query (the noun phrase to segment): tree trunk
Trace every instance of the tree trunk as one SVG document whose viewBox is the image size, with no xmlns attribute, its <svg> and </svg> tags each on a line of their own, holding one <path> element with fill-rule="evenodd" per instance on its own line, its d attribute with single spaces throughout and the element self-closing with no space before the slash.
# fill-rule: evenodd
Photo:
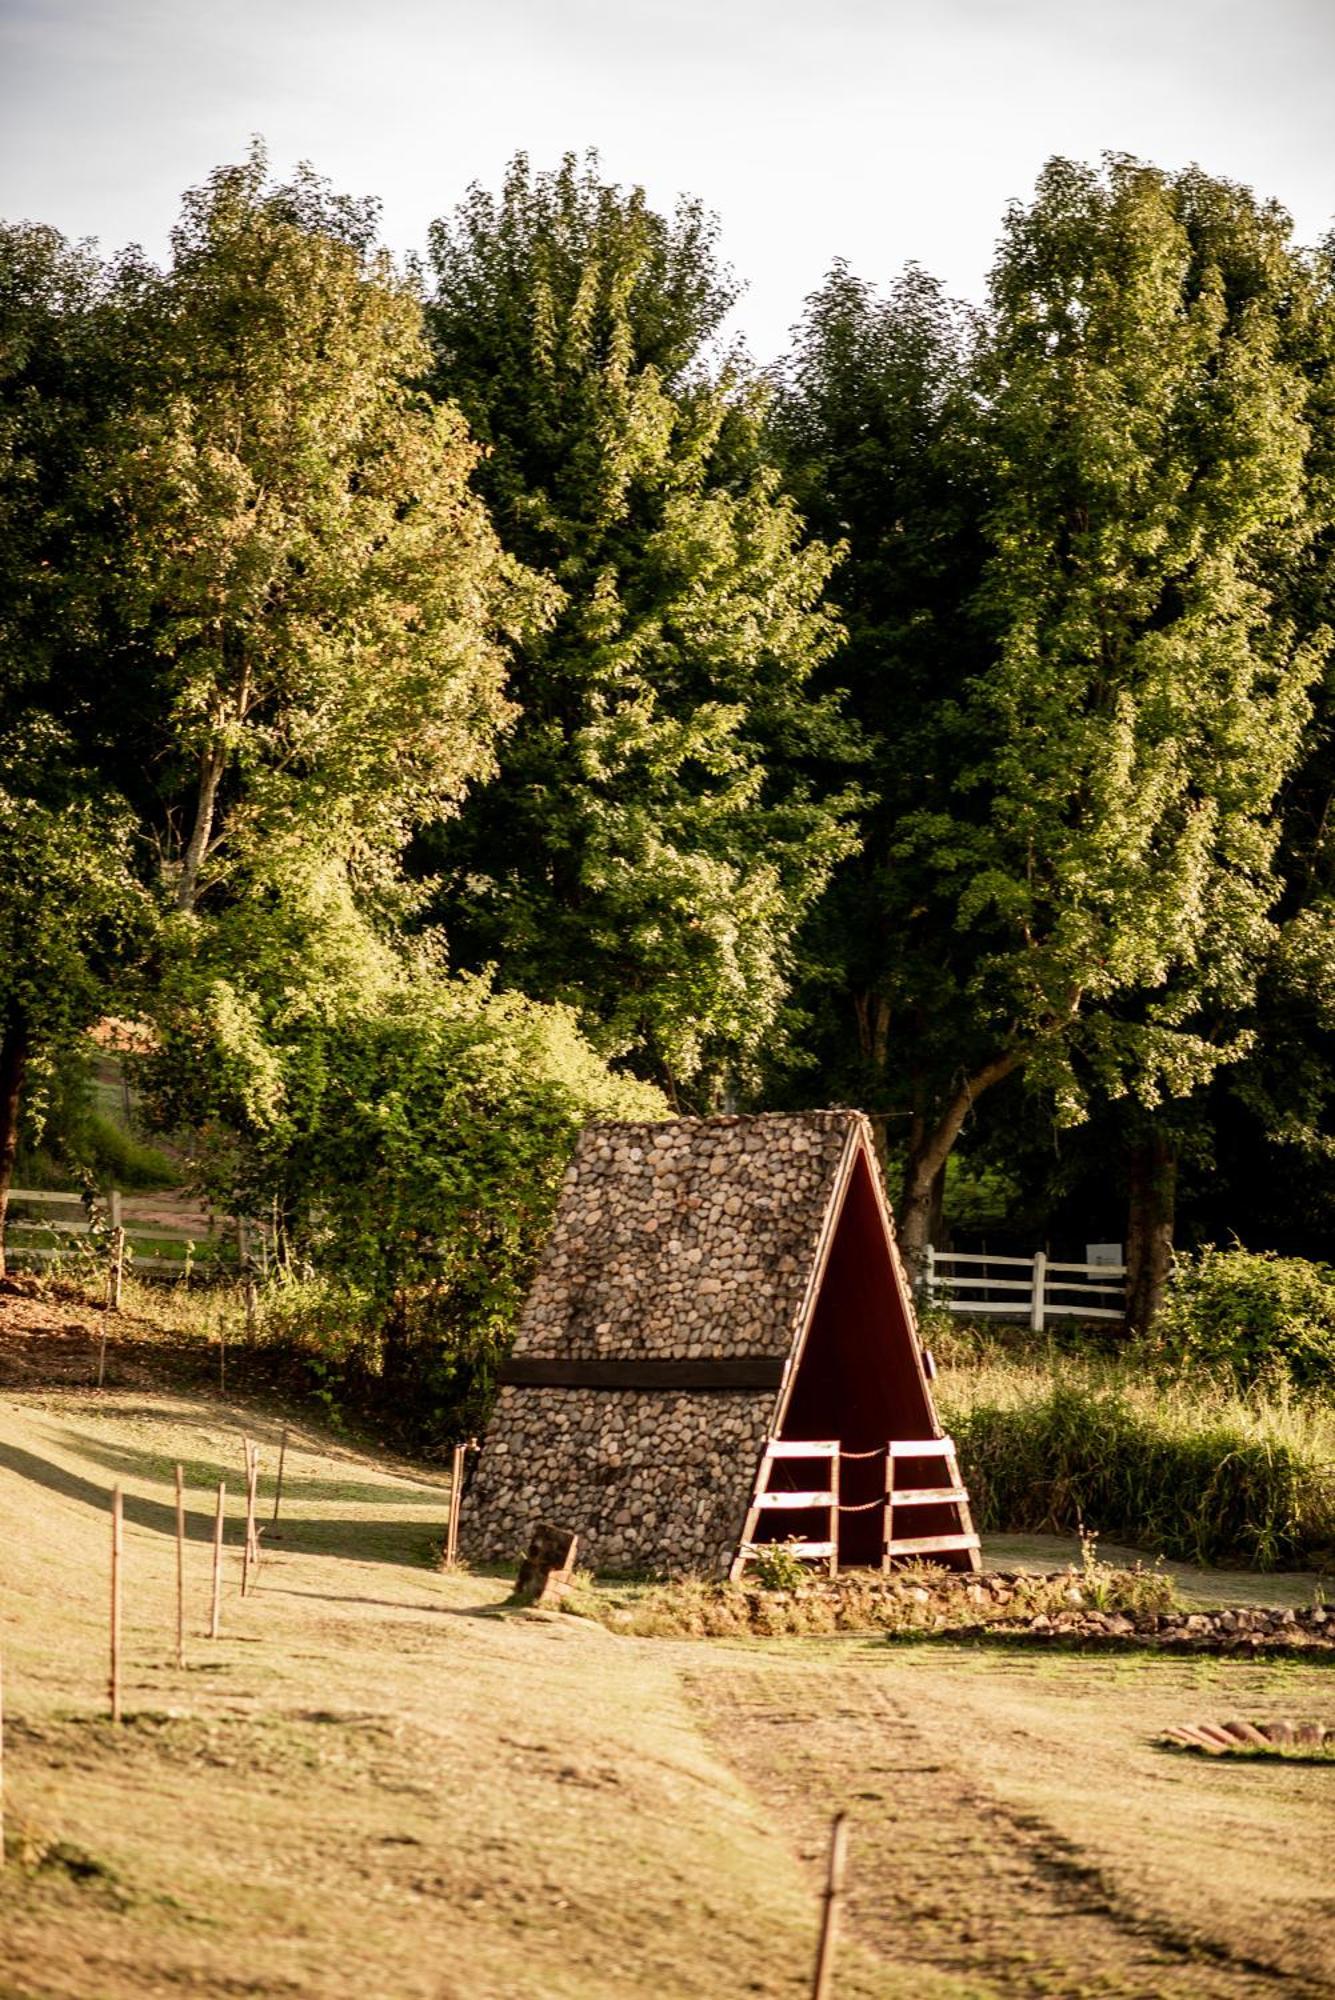
<svg viewBox="0 0 1335 2000">
<path fill-rule="evenodd" d="M 19 1013 L 13 1011 L 7 1019 L 0 1043 L 0 1278 L 6 1275 L 4 1244 L 8 1205 L 18 1141 L 20 1105 L 29 1049 L 28 1026 Z"/>
<path fill-rule="evenodd" d="M 227 753 L 226 744 L 216 741 L 201 758 L 195 820 L 183 860 L 177 890 L 177 908 L 184 912 L 193 911 L 197 897 L 199 874 L 208 850 L 213 830 L 218 790 L 226 763 Z"/>
<path fill-rule="evenodd" d="M 1159 1128 L 1132 1142 L 1129 1163 L 1129 1198 L 1126 1248 L 1128 1327 L 1134 1333 L 1147 1333 L 1161 1305 L 1172 1261 L 1178 1155 L 1177 1140 Z"/>
<path fill-rule="evenodd" d="M 916 1130 L 906 1169 L 904 1190 L 897 1219 L 899 1245 L 915 1281 L 921 1271 L 932 1235 L 934 1215 L 939 1219 L 939 1195 L 948 1158 L 972 1106 L 983 1093 L 1022 1065 L 1026 1053 L 1016 1048 L 998 1056 L 961 1084 L 934 1127 Z"/>
</svg>

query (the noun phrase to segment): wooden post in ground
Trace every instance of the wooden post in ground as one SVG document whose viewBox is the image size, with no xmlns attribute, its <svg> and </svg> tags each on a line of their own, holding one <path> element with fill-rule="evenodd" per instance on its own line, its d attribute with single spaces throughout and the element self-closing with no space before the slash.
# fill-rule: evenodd
<svg viewBox="0 0 1335 2000">
<path fill-rule="evenodd" d="M 466 1450 L 465 1445 L 456 1445 L 453 1450 L 450 1492 L 445 1553 L 445 1568 L 452 1569 L 457 1561 L 459 1524 Z"/>
<path fill-rule="evenodd" d="M 276 1479 L 276 1485 L 272 1518 L 272 1524 L 276 1525 L 278 1521 L 282 1490 L 286 1449 L 288 1440 L 288 1427 L 285 1423 L 281 1432 L 280 1449 Z"/>
<path fill-rule="evenodd" d="M 246 1438 L 243 1439 L 246 1467 L 246 1510 L 242 1576 L 242 1596 L 247 1595 L 250 1585 L 252 1568 L 258 1569 L 258 1541 L 255 1522 L 259 1458 L 258 1447 Z"/>
<path fill-rule="evenodd" d="M 211 1616 L 208 1637 L 215 1640 L 220 1636 L 222 1564 L 226 1487 L 224 1479 L 218 1482 L 213 1547 Z"/>
<path fill-rule="evenodd" d="M 183 1489 L 183 1466 L 178 1462 L 175 1469 L 176 1535 L 176 1663 L 178 1670 L 184 1669 L 184 1561 L 185 1519 Z"/>
<path fill-rule="evenodd" d="M 120 1723 L 121 1717 L 122 1574 L 123 1532 L 123 1499 L 121 1486 L 117 1484 L 113 1490 L 112 1503 L 109 1701 L 112 1723 Z"/>
<path fill-rule="evenodd" d="M 121 1307 L 125 1245 L 125 1232 L 122 1221 L 122 1198 L 119 1190 L 112 1188 L 109 1199 L 109 1213 L 111 1228 L 110 1259 L 108 1272 L 107 1303 L 108 1311 L 119 1311 Z"/>
<path fill-rule="evenodd" d="M 258 1443 L 251 1441 L 251 1475 L 249 1519 L 252 1570 L 257 1577 L 260 1558 L 260 1548 L 258 1518 L 258 1486 L 260 1467 L 260 1453 Z"/>
<path fill-rule="evenodd" d="M 844 1891 L 844 1879 L 847 1851 L 847 1818 L 840 1812 L 833 1818 L 820 1934 L 811 1990 L 811 2000 L 829 2000 L 840 1910 Z"/>
</svg>

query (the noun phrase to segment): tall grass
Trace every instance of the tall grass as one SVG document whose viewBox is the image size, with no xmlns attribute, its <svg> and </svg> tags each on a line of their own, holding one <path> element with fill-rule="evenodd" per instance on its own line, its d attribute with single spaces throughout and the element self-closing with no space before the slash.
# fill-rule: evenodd
<svg viewBox="0 0 1335 2000">
<path fill-rule="evenodd" d="M 1335 1550 L 1335 1408 L 1291 1393 L 1241 1394 L 1205 1381 L 1155 1379 L 1134 1361 L 1070 1356 L 1011 1358 L 986 1348 L 971 1364 L 961 1353 L 942 1372 L 937 1394 L 943 1417 L 959 1447 L 983 1530 L 1069 1532 L 1085 1527 L 1179 1559 L 1270 1568 L 1311 1561 Z"/>
</svg>

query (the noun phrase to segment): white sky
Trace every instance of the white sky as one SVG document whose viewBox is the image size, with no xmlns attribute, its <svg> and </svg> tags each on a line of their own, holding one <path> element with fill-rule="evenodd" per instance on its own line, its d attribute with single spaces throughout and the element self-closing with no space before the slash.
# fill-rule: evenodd
<svg viewBox="0 0 1335 2000">
<path fill-rule="evenodd" d="M 305 157 L 344 191 L 382 197 L 386 237 L 398 250 L 422 246 L 428 220 L 451 207 L 474 178 L 495 186 L 508 155 L 523 146 L 539 165 L 594 144 L 612 177 L 642 182 L 661 206 L 681 191 L 698 194 L 723 217 L 723 250 L 749 287 L 736 317 L 758 359 L 768 359 L 836 254 L 878 282 L 915 257 L 963 296 L 979 296 L 1004 204 L 1029 193 L 1042 160 L 1058 151 L 1085 158 L 1116 148 L 1174 168 L 1192 160 L 1280 199 L 1295 217 L 1299 240 L 1314 241 L 1335 221 L 1335 0 L 476 0 L 0 0 L 0 215 L 41 220 L 114 249 L 133 239 L 160 256 L 182 190 L 262 133 L 280 174 Z"/>
</svg>

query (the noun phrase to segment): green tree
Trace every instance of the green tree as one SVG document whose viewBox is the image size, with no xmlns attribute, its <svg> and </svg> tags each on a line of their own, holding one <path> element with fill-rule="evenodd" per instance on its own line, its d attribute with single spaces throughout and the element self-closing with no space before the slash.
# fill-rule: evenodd
<svg viewBox="0 0 1335 2000">
<path fill-rule="evenodd" d="M 133 975 L 151 934 L 150 909 L 135 863 L 134 820 L 123 798 L 103 782 L 77 704 L 51 699 L 69 662 L 90 639 L 89 582 L 82 556 L 80 480 L 87 433 L 98 407 L 94 341 L 89 338 L 100 278 L 95 261 L 51 230 L 24 225 L 0 227 L 0 1273 L 3 1269 L 3 1232 L 25 1098 L 37 1115 L 54 1068 Z"/>
<path fill-rule="evenodd" d="M 336 197 L 309 172 L 288 189 L 270 186 L 260 150 L 187 195 L 167 272 L 124 260 L 108 301 L 128 390 L 99 444 L 117 554 L 111 602 L 139 674 L 153 732 L 154 797 L 147 802 L 176 904 L 184 913 L 240 877 L 256 854 L 272 873 L 275 850 L 339 852 L 369 871 L 399 852 L 416 822 L 454 810 L 467 784 L 491 772 L 496 734 L 510 717 L 504 691 L 508 640 L 542 609 L 543 591 L 502 552 L 469 483 L 478 456 L 457 408 L 427 399 L 418 385 L 429 364 L 419 297 L 375 243 L 375 207 Z"/>
<path fill-rule="evenodd" d="M 807 304 L 793 349 L 777 369 L 768 430 L 801 513 L 823 539 L 845 538 L 848 554 L 834 581 L 847 638 L 833 666 L 869 748 L 857 849 L 839 866 L 802 939 L 811 971 L 801 996 L 811 1018 L 808 1040 L 820 1092 L 865 1107 L 880 1135 L 887 1164 L 902 1167 L 930 1117 L 942 1062 L 949 1068 L 936 991 L 943 961 L 958 955 L 939 922 L 925 921 L 931 887 L 895 846 L 906 815 L 949 802 L 950 766 L 941 746 L 941 715 L 980 664 L 979 637 L 968 613 L 982 565 L 983 465 L 968 378 L 971 321 L 927 274 L 911 266 L 883 297 L 839 262 Z"/>
<path fill-rule="evenodd" d="M 927 1241 L 934 1189 L 972 1108 L 1010 1075 L 1048 1096 L 1060 1121 L 1080 1120 L 1091 1103 L 1130 1096 L 1147 1108 L 1187 1094 L 1246 1047 L 1245 1012 L 1275 930 L 1277 798 L 1296 761 L 1326 638 L 1287 613 L 1278 581 L 1302 555 L 1318 525 L 1309 467 L 1311 382 L 1300 331 L 1314 309 L 1313 265 L 1290 248 L 1287 218 L 1227 183 L 1112 158 L 1101 171 L 1057 160 L 1044 169 L 1033 205 L 1009 213 L 969 374 L 985 556 L 963 641 L 908 732 L 908 769 L 924 774 L 922 802 L 892 816 L 883 857 L 885 893 L 870 903 L 868 924 L 885 925 L 885 986 L 905 999 L 886 1024 L 887 1060 L 930 1086 L 910 1133 L 899 1221 L 911 1253 Z M 885 530 L 901 517 L 894 487 L 885 492 Z M 871 646 L 867 671 L 893 654 Z"/>
<path fill-rule="evenodd" d="M 521 713 L 501 750 L 499 775 L 426 845 L 425 862 L 440 874 L 437 908 L 461 965 L 495 964 L 506 986 L 573 1005 L 603 1051 L 704 1102 L 749 1067 L 774 1028 L 791 974 L 793 933 L 849 839 L 844 798 L 818 795 L 808 775 L 812 758 L 833 757 L 845 734 L 833 700 L 812 694 L 811 677 L 835 644 L 836 622 L 819 600 L 832 555 L 809 540 L 762 452 L 757 400 L 733 364 L 715 361 L 715 342 L 734 289 L 715 259 L 713 223 L 690 203 L 669 220 L 569 157 L 555 173 L 535 173 L 517 157 L 498 198 L 478 189 L 431 234 L 436 287 L 430 311 L 439 391 L 457 400 L 486 453 L 477 478 L 509 553 L 554 577 L 564 597 L 554 625 L 520 646 L 510 687 Z"/>
<path fill-rule="evenodd" d="M 1299 549 L 1313 530 L 1306 479 L 1308 379 L 1287 335 L 1290 321 L 1309 310 L 1310 268 L 1289 249 L 1287 217 L 1195 171 L 1174 177 L 1116 158 L 1101 173 L 1057 160 L 1044 171 L 1033 207 L 1011 212 L 990 289 L 992 322 L 978 369 L 995 494 L 985 523 L 992 549 L 978 603 L 994 652 L 945 723 L 960 811 L 913 815 L 901 836 L 971 944 L 966 976 L 948 997 L 964 1000 L 960 1074 L 910 1167 L 906 1220 L 911 1241 L 920 1241 L 931 1181 L 977 1096 L 1014 1069 L 1052 1094 L 1060 1119 L 1083 1116 L 1092 1092 L 1154 1104 L 1188 1093 L 1243 1046 L 1236 1030 L 1271 937 L 1278 794 L 1296 759 L 1323 648 L 1281 615 L 1267 573 L 1276 547 Z"/>
</svg>

